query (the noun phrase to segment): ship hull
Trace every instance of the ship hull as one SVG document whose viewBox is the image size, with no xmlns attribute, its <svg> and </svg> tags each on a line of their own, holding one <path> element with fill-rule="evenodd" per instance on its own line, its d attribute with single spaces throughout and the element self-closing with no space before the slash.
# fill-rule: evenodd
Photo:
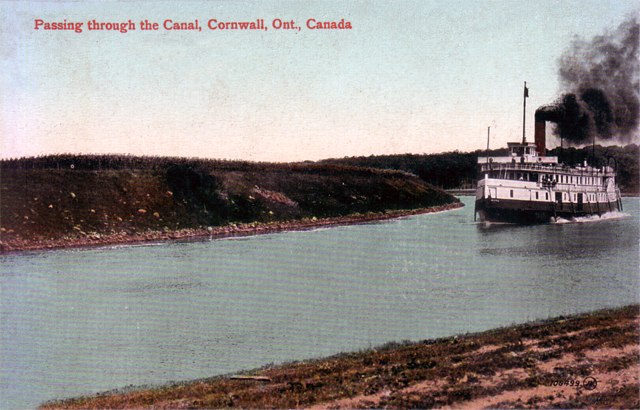
<svg viewBox="0 0 640 410">
<path fill-rule="evenodd" d="M 496 199 L 481 198 L 476 200 L 475 209 L 481 221 L 526 224 L 548 223 L 553 218 L 561 218 L 568 219 L 593 215 L 601 215 L 608 212 L 621 211 L 619 201 L 582 204 L 524 201 L 520 200 Z"/>
<path fill-rule="evenodd" d="M 608 165 L 595 167 L 585 162 L 571 166 L 559 163 L 557 157 L 544 156 L 544 150 L 535 144 L 524 142 L 508 142 L 509 156 L 478 157 L 478 172 L 479 178 L 476 185 L 476 199 L 475 210 L 481 221 L 529 224 L 534 223 L 546 223 L 555 218 L 569 219 L 594 215 L 601 215 L 611 212 L 622 211 L 622 204 L 619 189 L 616 184 L 616 171 Z"/>
</svg>

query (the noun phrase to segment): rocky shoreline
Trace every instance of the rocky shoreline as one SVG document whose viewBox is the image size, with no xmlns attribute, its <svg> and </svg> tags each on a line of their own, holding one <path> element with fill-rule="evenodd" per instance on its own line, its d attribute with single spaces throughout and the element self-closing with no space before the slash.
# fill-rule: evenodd
<svg viewBox="0 0 640 410">
<path fill-rule="evenodd" d="M 269 222 L 265 223 L 254 222 L 202 228 L 193 228 L 169 231 L 151 231 L 132 233 L 123 232 L 114 234 L 87 234 L 83 236 L 65 237 L 53 239 L 35 239 L 13 238 L 6 240 L 0 240 L 0 254 L 25 251 L 92 247 L 114 245 L 135 244 L 182 240 L 194 240 L 208 238 L 219 238 L 265 234 L 284 231 L 306 230 L 323 227 L 346 225 L 378 221 L 420 214 L 438 212 L 455 209 L 464 206 L 461 202 L 454 202 L 446 205 L 408 210 L 393 210 L 363 214 L 353 214 L 348 216 L 324 218 L 306 218 L 298 220 Z"/>
</svg>

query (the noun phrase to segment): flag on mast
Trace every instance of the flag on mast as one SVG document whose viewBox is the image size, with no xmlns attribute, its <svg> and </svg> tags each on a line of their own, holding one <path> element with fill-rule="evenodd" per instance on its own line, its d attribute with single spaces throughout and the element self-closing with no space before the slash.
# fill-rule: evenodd
<svg viewBox="0 0 640 410">
<path fill-rule="evenodd" d="M 526 85 L 526 80 L 524 83 L 524 87 L 523 108 L 523 131 L 522 144 L 526 144 L 526 131 L 525 133 L 526 127 L 525 128 L 526 123 L 526 100 L 529 96 L 529 94 L 528 89 Z"/>
</svg>

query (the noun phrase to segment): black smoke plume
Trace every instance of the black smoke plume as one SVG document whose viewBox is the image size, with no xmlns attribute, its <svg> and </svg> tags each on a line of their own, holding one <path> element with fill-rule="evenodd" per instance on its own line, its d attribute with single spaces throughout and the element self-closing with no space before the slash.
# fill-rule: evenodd
<svg viewBox="0 0 640 410">
<path fill-rule="evenodd" d="M 559 74 L 564 94 L 553 104 L 540 107 L 536 112 L 536 119 L 556 122 L 555 134 L 570 143 L 581 144 L 590 142 L 594 139 L 603 140 L 617 139 L 623 143 L 638 139 L 638 131 L 640 112 L 640 82 L 639 78 L 640 64 L 638 52 L 640 26 L 636 18 L 632 18 L 622 23 L 614 32 L 598 36 L 589 41 L 578 39 L 574 40 L 570 49 L 563 54 L 559 61 Z"/>
</svg>

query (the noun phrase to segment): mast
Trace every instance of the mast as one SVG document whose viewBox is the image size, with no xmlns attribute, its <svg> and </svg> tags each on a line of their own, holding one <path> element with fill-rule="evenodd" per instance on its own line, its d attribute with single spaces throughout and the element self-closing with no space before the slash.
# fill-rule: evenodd
<svg viewBox="0 0 640 410">
<path fill-rule="evenodd" d="M 487 162 L 488 164 L 489 158 L 489 152 L 490 134 L 490 126 L 488 126 L 487 129 L 487 146 L 486 150 Z"/>
<path fill-rule="evenodd" d="M 528 89 L 526 85 L 526 80 L 524 83 L 523 109 L 523 131 L 522 136 L 523 134 L 522 140 L 522 144 L 526 144 L 526 136 L 525 132 L 526 118 L 526 100 L 529 96 L 528 93 Z"/>
<path fill-rule="evenodd" d="M 593 136 L 592 149 L 592 167 L 594 167 L 596 166 L 595 149 L 595 132 Z"/>
<path fill-rule="evenodd" d="M 490 139 L 490 126 L 488 126 L 487 129 L 487 146 L 486 150 L 488 154 L 489 149 Z"/>
</svg>

